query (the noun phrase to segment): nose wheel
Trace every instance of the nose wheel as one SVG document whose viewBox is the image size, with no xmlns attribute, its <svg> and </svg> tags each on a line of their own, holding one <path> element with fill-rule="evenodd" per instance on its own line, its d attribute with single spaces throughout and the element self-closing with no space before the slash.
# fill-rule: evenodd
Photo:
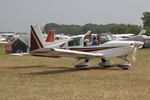
<svg viewBox="0 0 150 100">
<path fill-rule="evenodd" d="M 129 67 L 131 67 L 131 65 L 128 59 L 122 58 L 120 59 L 122 59 L 126 61 L 127 61 L 127 63 L 123 63 L 116 65 L 119 67 L 123 69 L 124 70 L 128 70 Z"/>
<path fill-rule="evenodd" d="M 105 58 L 101 58 L 102 63 L 101 61 L 98 65 L 103 66 L 101 67 L 106 68 L 113 67 L 112 63 L 113 65 L 112 61 L 106 60 Z M 128 60 L 124 58 L 120 58 L 126 61 L 128 62 L 126 63 L 122 63 L 117 65 L 118 67 L 124 70 L 128 70 L 128 68 L 132 66 L 131 65 L 129 61 L 130 60 Z"/>
</svg>

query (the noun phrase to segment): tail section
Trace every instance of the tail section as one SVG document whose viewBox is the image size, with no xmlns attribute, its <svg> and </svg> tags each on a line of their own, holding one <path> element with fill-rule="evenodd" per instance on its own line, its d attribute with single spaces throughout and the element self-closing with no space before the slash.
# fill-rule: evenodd
<svg viewBox="0 0 150 100">
<path fill-rule="evenodd" d="M 138 35 L 142 35 L 146 33 L 146 30 L 144 29 L 142 29 Z"/>
<path fill-rule="evenodd" d="M 53 33 L 52 31 L 50 35 L 49 37 L 48 35 L 49 40 L 47 40 L 52 42 L 50 42 L 45 42 L 45 40 L 42 35 L 42 33 L 38 25 L 31 25 L 31 35 L 30 39 L 31 37 L 30 47 L 30 51 L 31 51 L 42 48 L 60 48 L 62 44 L 64 44 L 69 41 L 71 40 L 71 38 L 66 40 L 59 41 L 53 42 L 52 41 L 52 37 L 54 40 L 53 35 L 51 35 Z"/>
<path fill-rule="evenodd" d="M 33 25 L 35 26 L 31 25 L 31 43 L 30 47 L 31 45 L 30 50 L 31 51 L 41 48 L 44 48 L 44 42 L 45 42 L 42 36 L 41 31 L 38 25 Z"/>
<path fill-rule="evenodd" d="M 54 31 L 52 30 L 50 30 L 46 40 L 46 42 L 53 42 L 54 40 Z"/>
</svg>

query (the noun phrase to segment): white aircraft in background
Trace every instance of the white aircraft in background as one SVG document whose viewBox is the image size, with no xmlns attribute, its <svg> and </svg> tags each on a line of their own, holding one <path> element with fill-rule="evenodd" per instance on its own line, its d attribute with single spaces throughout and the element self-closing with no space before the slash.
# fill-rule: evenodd
<svg viewBox="0 0 150 100">
<path fill-rule="evenodd" d="M 14 40 L 20 36 L 15 34 L 17 33 L 3 33 L 1 34 L 0 35 L 0 42 L 1 44 L 5 44 L 9 42 Z"/>
<path fill-rule="evenodd" d="M 5 37 L 0 37 L 0 44 L 7 44 L 8 43 Z"/>
<path fill-rule="evenodd" d="M 145 36 L 144 39 L 144 46 L 142 47 L 150 47 L 150 36 Z"/>
<path fill-rule="evenodd" d="M 113 34 L 113 35 L 115 38 L 120 39 L 128 38 L 135 35 L 133 34 Z"/>
<path fill-rule="evenodd" d="M 132 34 L 114 34 L 113 36 L 120 40 L 131 40 L 140 41 L 142 37 L 143 39 L 144 37 L 142 36 L 146 36 L 142 34 L 145 34 L 146 32 L 146 30 L 142 29 L 139 33 L 138 35 Z"/>
<path fill-rule="evenodd" d="M 146 30 L 142 29 L 138 35 L 130 34 L 122 34 L 112 35 L 116 37 L 116 39 L 123 41 L 140 41 L 144 43 L 144 45 L 150 45 L 150 38 L 148 36 L 144 35 L 146 32 Z"/>
<path fill-rule="evenodd" d="M 31 55 L 36 56 L 47 57 L 62 58 L 60 57 L 74 58 L 78 61 L 81 59 L 85 59 L 85 61 L 78 64 L 75 64 L 75 67 L 79 69 L 85 69 L 90 68 L 90 64 L 88 63 L 90 59 L 99 58 L 101 59 L 101 63 L 100 61 L 99 65 L 104 67 L 105 68 L 112 65 L 112 62 L 108 60 L 106 60 L 107 58 L 116 57 L 120 58 L 128 62 L 126 63 L 117 64 L 119 65 L 117 66 L 123 69 L 128 69 L 131 65 L 127 59 L 125 58 L 131 53 L 134 55 L 132 56 L 133 60 L 135 60 L 135 56 L 136 54 L 137 48 L 143 45 L 143 43 L 138 41 L 118 41 L 114 39 L 113 38 L 112 36 L 108 34 L 100 36 L 98 37 L 102 38 L 101 43 L 102 44 L 91 46 L 93 45 L 88 45 L 90 44 L 89 37 L 93 36 L 92 35 L 90 30 L 86 34 L 82 35 L 78 35 L 65 40 L 60 41 L 56 42 L 45 42 L 45 41 L 42 36 L 41 30 L 40 30 L 39 26 L 35 25 L 31 25 L 31 46 L 30 51 L 31 49 Z"/>
</svg>

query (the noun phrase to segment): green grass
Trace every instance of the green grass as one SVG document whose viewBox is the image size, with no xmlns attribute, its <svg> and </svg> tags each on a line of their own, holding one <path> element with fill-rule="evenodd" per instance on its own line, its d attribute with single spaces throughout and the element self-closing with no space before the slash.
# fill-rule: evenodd
<svg viewBox="0 0 150 100">
<path fill-rule="evenodd" d="M 16 56 L 12 56 L 5 54 L 4 50 L 4 46 L 1 46 L 0 49 L 0 100 L 149 100 L 150 96 L 150 49 L 139 49 L 137 56 L 137 60 L 135 64 L 131 61 L 132 67 L 128 70 L 122 70 L 119 68 L 115 67 L 103 70 L 98 68 L 97 64 L 99 61 L 99 59 L 95 59 L 90 61 L 91 65 L 91 69 L 87 70 L 76 70 L 73 66 L 74 60 L 68 59 L 63 59 L 45 58 L 35 57 L 28 55 L 22 57 Z M 117 64 L 123 61 L 119 59 L 113 58 L 112 60 Z"/>
</svg>

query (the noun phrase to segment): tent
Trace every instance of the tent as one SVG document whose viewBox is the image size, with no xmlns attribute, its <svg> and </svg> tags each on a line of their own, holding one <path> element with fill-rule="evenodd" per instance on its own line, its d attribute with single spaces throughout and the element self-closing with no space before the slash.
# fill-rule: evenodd
<svg viewBox="0 0 150 100">
<path fill-rule="evenodd" d="M 29 52 L 30 48 L 29 50 L 29 44 L 28 37 L 24 35 L 25 36 L 21 36 L 11 43 L 11 45 L 7 45 L 6 48 L 6 52 L 9 53 L 29 53 L 30 51 Z"/>
</svg>

